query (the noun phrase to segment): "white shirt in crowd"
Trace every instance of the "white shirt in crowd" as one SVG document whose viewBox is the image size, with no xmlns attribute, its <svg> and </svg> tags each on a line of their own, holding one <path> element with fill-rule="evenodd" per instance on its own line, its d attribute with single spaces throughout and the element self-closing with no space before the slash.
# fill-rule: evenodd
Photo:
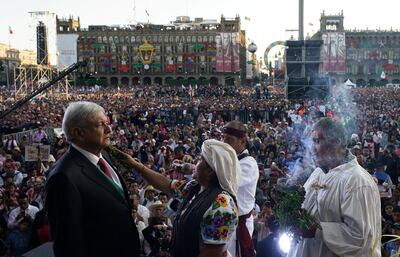
<svg viewBox="0 0 400 257">
<path fill-rule="evenodd" d="M 238 215 L 240 216 L 245 215 L 249 213 L 253 210 L 255 202 L 255 197 L 257 184 L 259 176 L 259 172 L 257 162 L 252 156 L 249 156 L 244 158 L 239 161 L 240 167 L 240 172 L 238 189 L 237 194 Z M 236 233 L 234 233 L 231 240 L 229 241 L 227 249 L 228 249 L 228 256 L 235 256 L 236 246 Z M 254 228 L 254 222 L 253 215 L 249 215 L 251 216 L 246 220 L 246 226 L 249 232 L 250 236 L 252 236 Z M 242 153 L 249 153 L 247 149 Z"/>
<path fill-rule="evenodd" d="M 8 227 L 9 229 L 13 229 L 17 227 L 18 224 L 16 223 L 18 222 L 16 219 L 19 214 L 23 211 L 27 214 L 34 220 L 36 213 L 40 210 L 36 207 L 31 205 L 28 205 L 28 208 L 24 210 L 23 210 L 19 207 L 16 208 L 11 211 L 8 218 Z"/>
<path fill-rule="evenodd" d="M 150 216 L 150 212 L 148 208 L 140 204 L 139 203 L 137 210 L 138 215 L 140 215 L 143 219 L 143 221 L 147 227 L 148 224 L 148 219 Z"/>
<path fill-rule="evenodd" d="M 306 195 L 302 207 L 309 211 L 311 215 L 315 216 L 322 229 L 317 229 L 316 233 L 314 238 L 300 240 L 298 244 L 293 245 L 287 257 L 334 257 L 338 256 L 347 257 L 370 257 L 376 240 L 379 242 L 374 250 L 376 257 L 381 257 L 381 247 L 379 237 L 381 233 L 381 214 L 380 197 L 378 189 L 371 175 L 366 172 L 357 162 L 356 158 L 352 158 L 354 159 L 331 170 L 326 174 L 319 168 L 315 169 L 305 184 Z"/>
</svg>

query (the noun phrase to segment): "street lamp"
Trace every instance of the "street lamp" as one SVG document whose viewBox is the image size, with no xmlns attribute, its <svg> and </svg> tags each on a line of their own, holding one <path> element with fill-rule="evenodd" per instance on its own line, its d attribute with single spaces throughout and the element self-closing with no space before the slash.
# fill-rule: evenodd
<svg viewBox="0 0 400 257">
<path fill-rule="evenodd" d="M 254 61 L 255 57 L 255 53 L 257 50 L 257 46 L 253 41 L 248 47 L 248 51 L 252 54 L 251 57 L 251 61 L 249 62 L 252 66 L 252 75 L 254 78 L 254 69 L 255 63 Z"/>
</svg>

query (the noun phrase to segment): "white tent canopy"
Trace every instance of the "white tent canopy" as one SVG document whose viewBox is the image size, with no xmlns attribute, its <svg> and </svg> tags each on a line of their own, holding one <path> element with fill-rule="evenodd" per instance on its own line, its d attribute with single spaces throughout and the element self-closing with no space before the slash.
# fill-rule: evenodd
<svg viewBox="0 0 400 257">
<path fill-rule="evenodd" d="M 346 86 L 352 87 L 356 87 L 356 84 L 354 83 L 349 79 L 347 79 L 344 84 Z"/>
</svg>

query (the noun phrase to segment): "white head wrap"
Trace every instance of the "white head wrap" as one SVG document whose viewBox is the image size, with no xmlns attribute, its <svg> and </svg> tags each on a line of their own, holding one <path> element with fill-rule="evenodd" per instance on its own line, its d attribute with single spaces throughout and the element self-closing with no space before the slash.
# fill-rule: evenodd
<svg viewBox="0 0 400 257">
<path fill-rule="evenodd" d="M 214 139 L 210 139 L 203 142 L 202 147 L 202 155 L 206 161 L 209 166 L 215 171 L 218 178 L 219 183 L 222 189 L 228 192 L 234 196 L 238 195 L 237 194 L 238 184 L 238 180 L 240 168 L 238 159 L 235 150 L 229 145 L 223 142 Z"/>
</svg>

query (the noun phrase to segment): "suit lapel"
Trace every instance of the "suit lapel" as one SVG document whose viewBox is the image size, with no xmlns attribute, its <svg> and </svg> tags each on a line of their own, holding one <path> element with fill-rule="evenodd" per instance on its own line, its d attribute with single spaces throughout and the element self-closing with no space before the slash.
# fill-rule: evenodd
<svg viewBox="0 0 400 257">
<path fill-rule="evenodd" d="M 77 161 L 77 165 L 81 166 L 82 173 L 86 176 L 91 180 L 96 183 L 102 188 L 110 193 L 120 201 L 122 201 L 129 206 L 126 199 L 124 199 L 118 191 L 114 187 L 108 179 L 102 174 L 100 170 L 83 155 L 77 150 L 75 148 L 71 147 L 70 148 L 70 153 L 76 158 L 73 158 Z M 121 184 L 123 183 L 120 177 Z M 113 166 L 114 170 L 116 169 Z"/>
</svg>

